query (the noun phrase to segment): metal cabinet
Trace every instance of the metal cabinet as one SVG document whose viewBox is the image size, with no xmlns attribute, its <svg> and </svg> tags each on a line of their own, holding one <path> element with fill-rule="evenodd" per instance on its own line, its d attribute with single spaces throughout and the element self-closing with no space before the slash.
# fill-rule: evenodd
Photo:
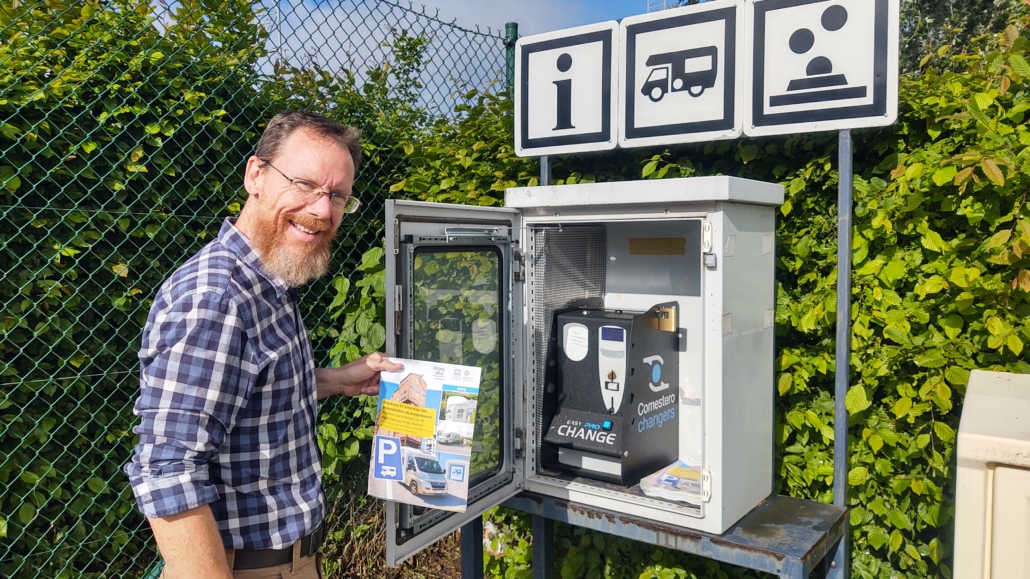
<svg viewBox="0 0 1030 579">
<path fill-rule="evenodd" d="M 973 579 L 998 579 L 1030 576 L 1030 490 L 1030 376 L 974 370 L 969 379 L 958 433 L 954 576 Z"/>
<path fill-rule="evenodd" d="M 714 535 L 724 533 L 771 495 L 773 471 L 773 365 L 775 209 L 783 200 L 782 186 L 727 177 L 695 178 L 509 189 L 503 209 L 396 201 L 387 201 L 387 354 L 484 367 L 484 380 L 477 412 L 468 510 L 458 514 L 387 502 L 387 558 L 392 566 L 520 492 L 572 508 L 577 506 Z M 626 420 L 576 421 L 628 439 L 674 428 L 673 435 L 659 438 L 689 469 L 688 499 L 675 501 L 643 494 L 636 479 L 596 475 L 598 470 L 611 469 L 647 450 L 628 445 L 615 453 L 567 444 L 547 432 L 563 409 L 585 396 L 555 377 L 557 356 L 576 357 L 598 344 L 607 348 L 588 368 L 587 390 L 597 383 L 598 412 Z M 615 320 L 635 319 L 634 325 L 661 331 L 662 355 L 650 353 L 650 342 L 619 321 L 576 324 L 571 338 L 555 325 L 562 311 Z M 555 441 L 563 458 L 547 445 Z M 602 443 L 618 437 L 602 433 Z"/>
</svg>

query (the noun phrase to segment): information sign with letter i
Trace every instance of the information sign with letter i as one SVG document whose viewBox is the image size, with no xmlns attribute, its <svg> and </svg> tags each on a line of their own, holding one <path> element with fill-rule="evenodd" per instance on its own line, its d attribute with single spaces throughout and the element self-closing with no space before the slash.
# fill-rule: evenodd
<svg viewBox="0 0 1030 579">
<path fill-rule="evenodd" d="M 515 92 L 515 147 L 517 155 L 524 157 L 613 149 L 617 144 L 617 56 L 619 52 L 618 24 L 612 21 L 521 38 L 516 45 Z"/>
</svg>

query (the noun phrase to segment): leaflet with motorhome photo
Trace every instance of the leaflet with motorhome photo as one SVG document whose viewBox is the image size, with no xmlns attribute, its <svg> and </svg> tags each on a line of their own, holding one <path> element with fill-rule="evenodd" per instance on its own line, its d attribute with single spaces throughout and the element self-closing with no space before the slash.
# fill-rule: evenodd
<svg viewBox="0 0 1030 579">
<path fill-rule="evenodd" d="M 462 512 L 466 510 L 467 503 L 471 450 L 481 377 L 481 368 L 443 363 L 390 358 L 404 366 L 402 372 L 382 372 L 368 485 L 368 495 L 423 507 Z"/>
</svg>

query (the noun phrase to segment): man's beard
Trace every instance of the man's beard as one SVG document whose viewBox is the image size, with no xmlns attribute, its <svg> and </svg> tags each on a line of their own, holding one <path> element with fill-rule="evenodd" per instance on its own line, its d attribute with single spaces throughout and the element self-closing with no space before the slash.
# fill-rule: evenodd
<svg viewBox="0 0 1030 579">
<path fill-rule="evenodd" d="M 263 219 L 259 218 L 253 241 L 255 247 L 267 272 L 281 280 L 289 287 L 298 287 L 327 273 L 330 259 L 330 249 L 336 233 L 329 221 L 316 219 L 305 215 L 289 213 Z M 291 227 L 290 220 L 307 229 L 325 232 L 320 242 L 314 246 L 303 256 L 293 247 L 299 244 L 288 244 L 284 239 L 286 228 Z"/>
</svg>

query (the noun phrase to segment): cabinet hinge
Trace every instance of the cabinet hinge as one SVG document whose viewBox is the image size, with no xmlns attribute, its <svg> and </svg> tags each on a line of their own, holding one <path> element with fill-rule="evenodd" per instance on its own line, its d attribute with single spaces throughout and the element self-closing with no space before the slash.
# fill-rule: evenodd
<svg viewBox="0 0 1030 579">
<path fill-rule="evenodd" d="M 394 218 L 393 223 L 393 227 L 394 237 L 393 250 L 395 255 L 399 254 L 400 242 L 400 233 L 399 220 Z"/>
<path fill-rule="evenodd" d="M 524 433 L 523 428 L 515 428 L 514 444 L 515 454 L 515 458 L 522 458 L 525 456 Z"/>
<path fill-rule="evenodd" d="M 516 282 L 525 282 L 525 258 L 523 253 L 516 248 L 513 252 L 513 280 Z"/>
<path fill-rule="evenodd" d="M 395 324 L 395 335 L 401 335 L 402 311 L 402 307 L 403 301 L 402 297 L 403 285 L 395 285 L 394 296 Z"/>
<path fill-rule="evenodd" d="M 702 472 L 702 490 L 701 488 L 702 500 L 705 502 L 709 502 L 712 495 L 712 475 L 710 469 L 703 469 Z"/>
<path fill-rule="evenodd" d="M 716 255 L 713 249 L 713 227 L 710 221 L 706 219 L 702 223 L 702 248 L 704 265 L 707 269 L 714 270 L 717 266 L 717 260 Z"/>
</svg>

